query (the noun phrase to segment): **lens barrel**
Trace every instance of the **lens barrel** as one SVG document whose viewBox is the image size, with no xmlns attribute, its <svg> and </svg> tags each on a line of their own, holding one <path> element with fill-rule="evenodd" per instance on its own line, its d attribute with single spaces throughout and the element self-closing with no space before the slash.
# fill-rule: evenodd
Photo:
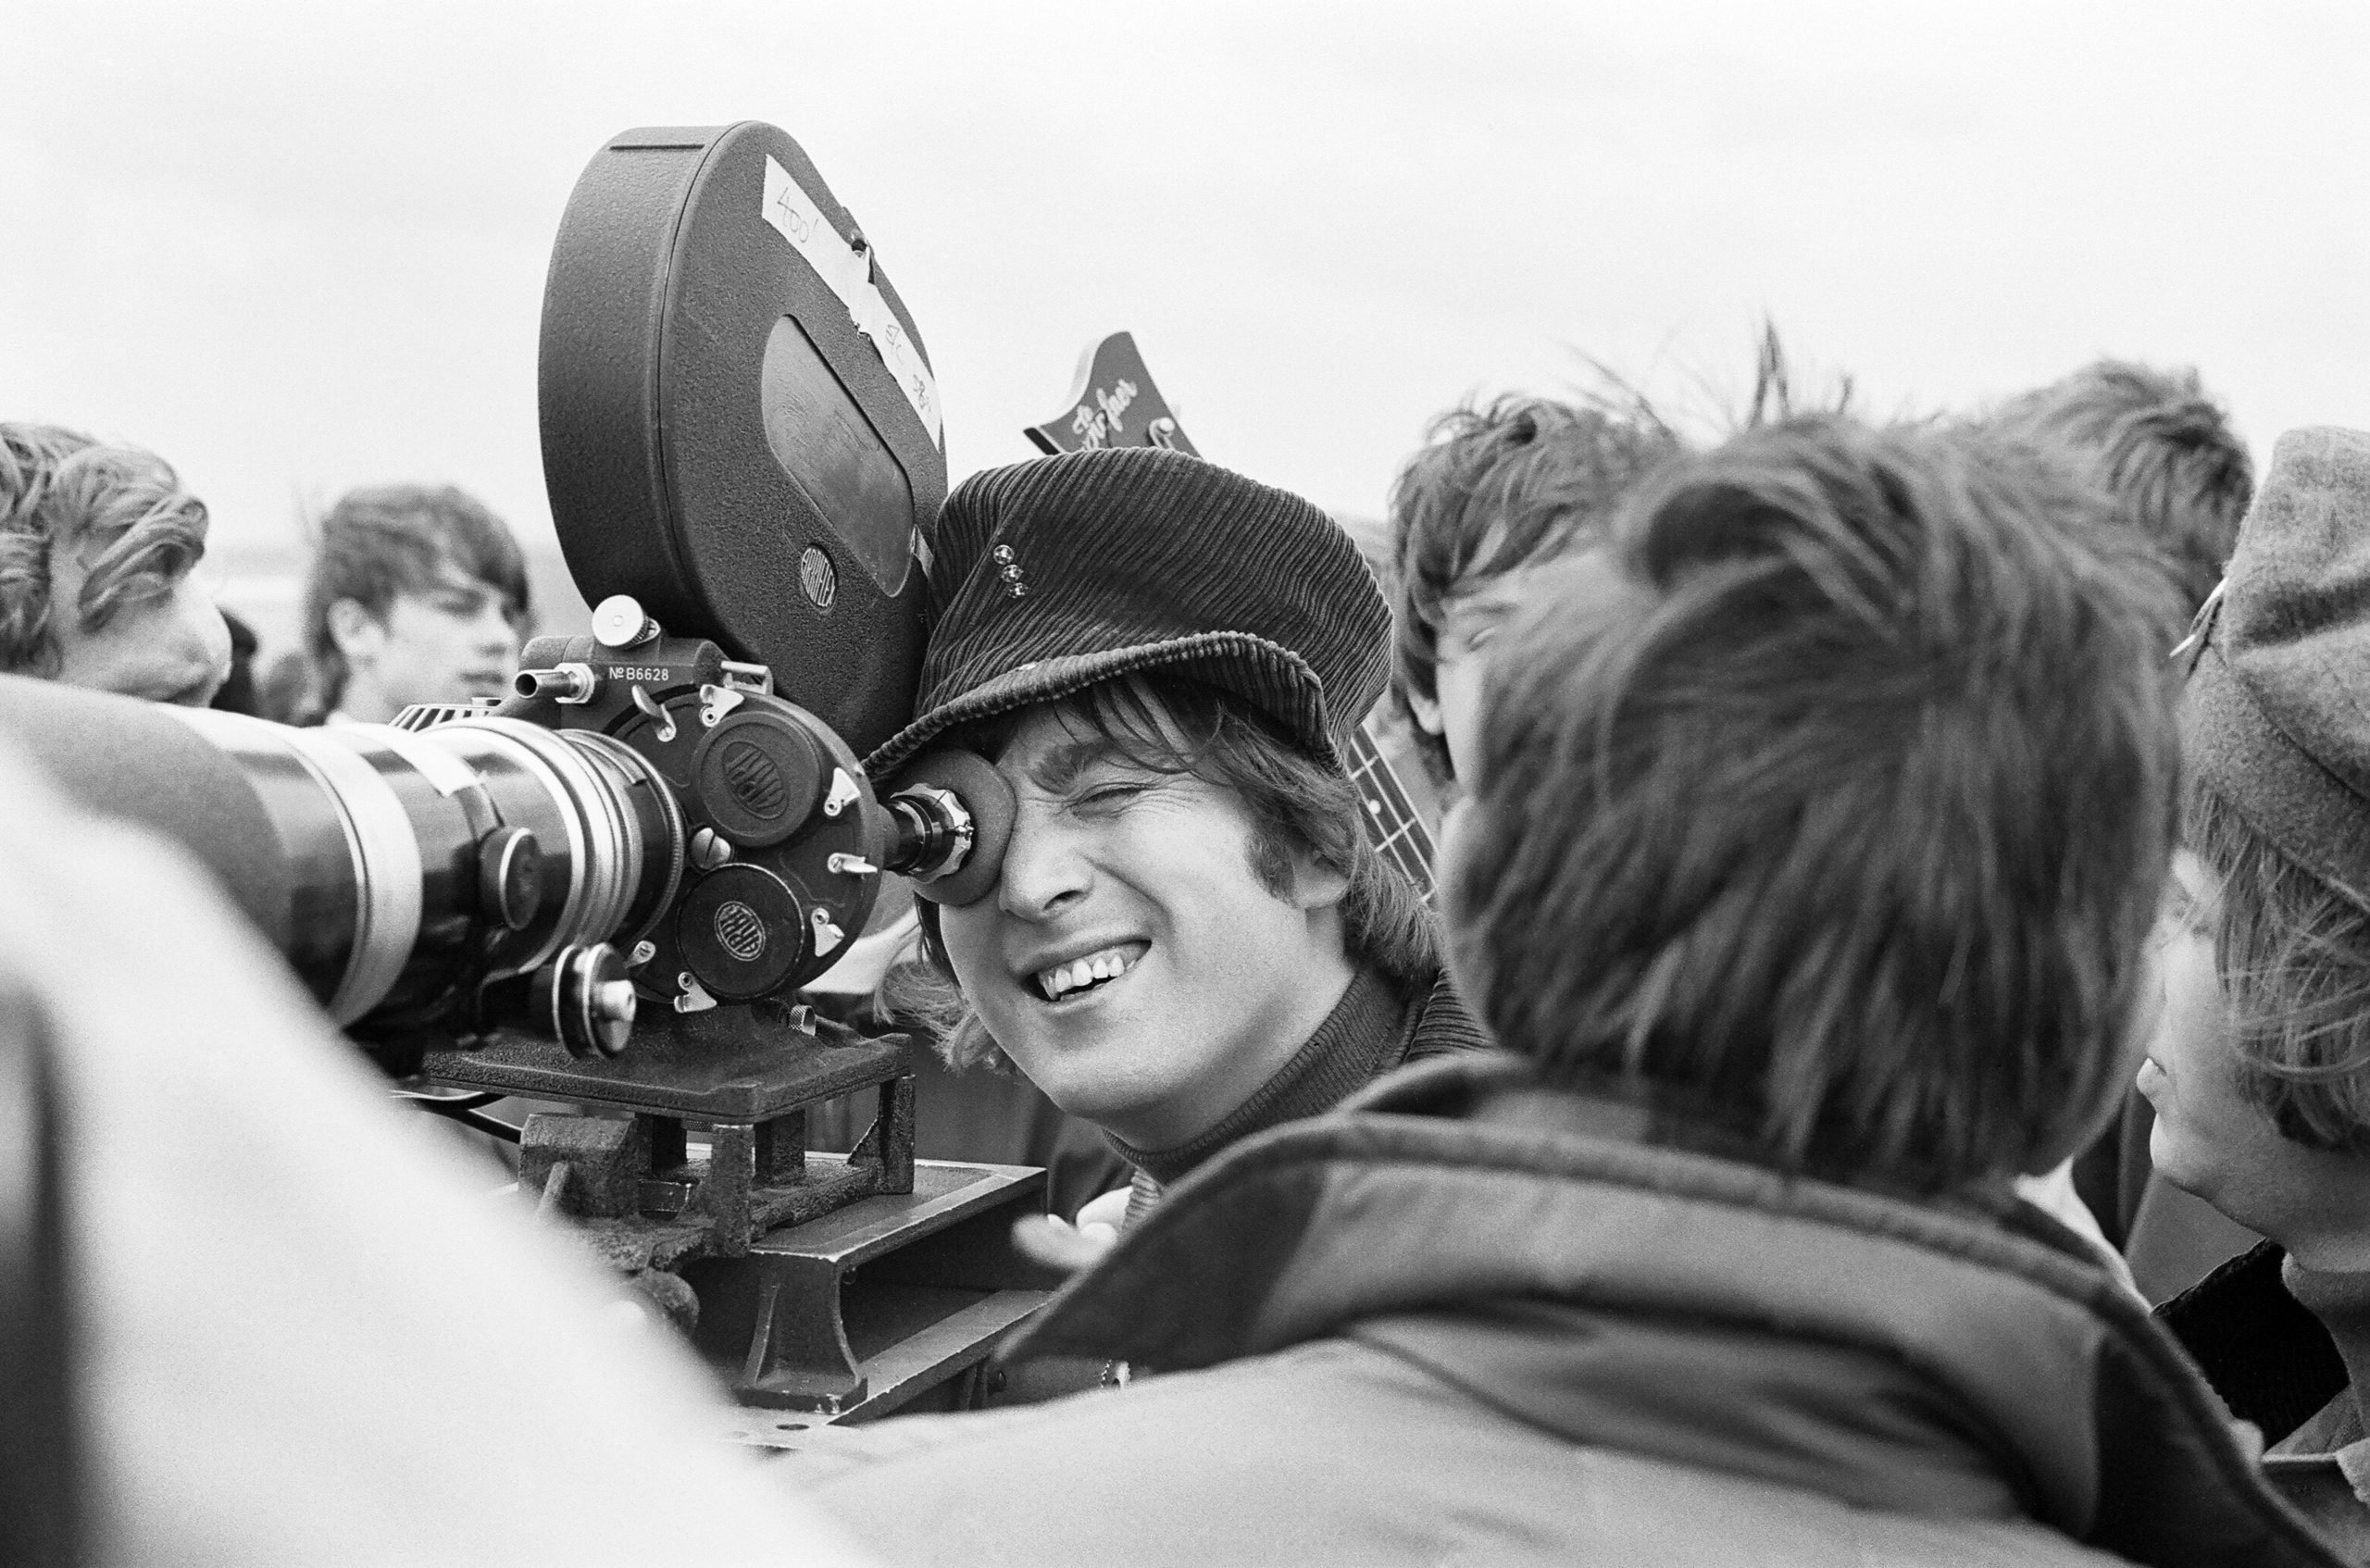
<svg viewBox="0 0 2370 1568">
<path fill-rule="evenodd" d="M 532 971 L 568 949 L 636 940 L 667 907 L 681 877 L 684 830 L 674 795 L 636 753 L 598 732 L 556 730 L 494 716 L 461 717 L 418 730 L 365 724 L 300 730 L 206 710 L 168 710 L 243 769 L 276 828 L 291 867 L 290 957 L 335 1021 L 348 1027 L 373 1016 L 397 1020 L 439 1007 L 459 982 Z M 534 856 L 533 876 L 523 878 L 515 864 L 523 848 Z M 489 853 L 513 864 L 488 867 Z"/>
</svg>

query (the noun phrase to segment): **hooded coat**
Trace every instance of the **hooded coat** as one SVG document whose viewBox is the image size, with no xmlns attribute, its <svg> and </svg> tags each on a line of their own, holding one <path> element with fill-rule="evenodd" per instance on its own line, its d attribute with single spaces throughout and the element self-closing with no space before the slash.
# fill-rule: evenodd
<svg viewBox="0 0 2370 1568">
<path fill-rule="evenodd" d="M 1409 1069 L 1330 1116 L 1271 1130 L 1215 1160 L 1057 1300 L 1029 1335 L 1030 1352 L 1114 1356 L 1158 1373 L 1124 1388 L 985 1416 L 917 1417 L 824 1437 L 794 1464 L 814 1497 L 897 1562 L 953 1563 L 2079 1563 L 2122 1559 L 2177 1568 L 2338 1562 L 2264 1486 L 2204 1384 L 2146 1312 L 2034 1211 L 2015 1222 L 1829 1185 L 1645 1139 L 1644 1112 L 1537 1086 L 1518 1061 L 1466 1057 Z"/>
</svg>

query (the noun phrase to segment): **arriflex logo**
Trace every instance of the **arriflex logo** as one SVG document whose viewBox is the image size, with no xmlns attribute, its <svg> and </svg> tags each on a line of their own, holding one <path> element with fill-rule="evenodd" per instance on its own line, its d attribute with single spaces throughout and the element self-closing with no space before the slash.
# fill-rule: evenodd
<svg viewBox="0 0 2370 1568">
<path fill-rule="evenodd" d="M 818 610 L 829 610 L 836 598 L 836 573 L 828 554 L 818 547 L 810 545 L 802 554 L 799 568 L 801 586 L 806 596 Z"/>
<path fill-rule="evenodd" d="M 766 819 L 780 815 L 786 803 L 788 790 L 776 763 L 760 747 L 745 740 L 731 740 L 725 746 L 722 758 L 723 775 L 735 800 L 754 815 Z"/>
<path fill-rule="evenodd" d="M 767 945 L 767 934 L 762 918 L 745 903 L 731 900 L 722 904 L 714 915 L 714 929 L 719 942 L 733 958 L 744 963 L 753 962 L 763 954 Z"/>
</svg>

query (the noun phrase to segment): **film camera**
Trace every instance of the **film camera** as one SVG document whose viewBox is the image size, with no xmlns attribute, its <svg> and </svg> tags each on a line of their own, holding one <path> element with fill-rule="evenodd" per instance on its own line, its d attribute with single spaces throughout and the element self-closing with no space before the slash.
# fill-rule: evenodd
<svg viewBox="0 0 2370 1568">
<path fill-rule="evenodd" d="M 979 759 L 945 751 L 877 781 L 860 761 L 908 718 L 919 662 L 929 539 L 947 485 L 935 385 L 910 317 L 855 224 L 789 135 L 750 124 L 627 131 L 599 152 L 571 195 L 546 281 L 539 397 L 547 490 L 569 569 L 597 610 L 591 636 L 535 640 L 508 701 L 408 709 L 394 724 L 303 730 L 0 679 L 0 722 L 88 804 L 158 827 L 195 850 L 348 1035 L 393 1073 L 442 1087 L 462 1110 L 504 1095 L 568 1102 L 581 1114 L 531 1115 L 521 1137 L 520 1182 L 687 1327 L 747 1403 L 862 1417 L 947 1390 L 1052 1284 L 1009 1252 L 1010 1220 L 1039 1206 L 1037 1172 L 915 1162 L 908 1042 L 857 1035 L 797 1003 L 797 989 L 833 964 L 871 915 L 884 871 L 912 877 L 921 896 L 959 904 L 991 886 L 1012 816 L 1009 792 Z M 844 1158 L 806 1150 L 805 1108 L 854 1092 L 878 1095 L 870 1133 Z"/>
</svg>

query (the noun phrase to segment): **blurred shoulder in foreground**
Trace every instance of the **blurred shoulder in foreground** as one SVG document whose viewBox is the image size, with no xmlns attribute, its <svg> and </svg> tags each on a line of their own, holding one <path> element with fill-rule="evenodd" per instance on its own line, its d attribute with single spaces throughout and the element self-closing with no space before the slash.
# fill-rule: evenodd
<svg viewBox="0 0 2370 1568">
<path fill-rule="evenodd" d="M 590 1260 L 492 1200 L 466 1157 L 422 1134 L 194 870 L 159 843 L 70 813 L 18 754 L 3 753 L 0 776 L 12 829 L 0 841 L 0 1060 L 46 1063 L 64 1265 L 46 1274 L 46 1294 L 66 1303 L 65 1419 L 9 1402 L 9 1458 L 42 1450 L 78 1472 L 87 1560 L 151 1562 L 861 1562 L 830 1524 L 767 1489 L 718 1439 L 713 1395 L 673 1341 L 629 1320 Z M 9 1226 L 16 1301 L 26 1300 L 25 1228 Z M 40 1318 L 14 1310 L 0 1320 L 13 1338 Z M 5 1193 L 22 1213 L 26 1182 Z M 26 1174 L 23 1139 L 8 1171 Z"/>
</svg>

